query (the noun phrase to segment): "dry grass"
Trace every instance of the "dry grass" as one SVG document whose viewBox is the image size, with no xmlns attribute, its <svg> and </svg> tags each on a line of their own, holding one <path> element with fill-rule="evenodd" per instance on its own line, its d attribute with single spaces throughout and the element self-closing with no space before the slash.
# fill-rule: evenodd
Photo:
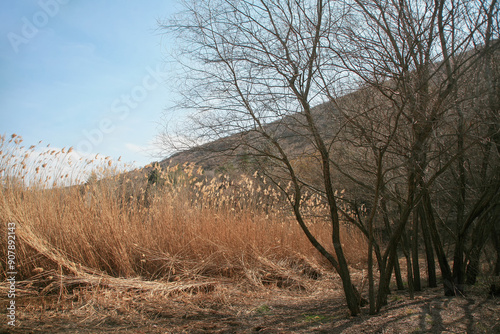
<svg viewBox="0 0 500 334">
<path fill-rule="evenodd" d="M 145 171 L 118 174 L 109 158 L 100 161 L 80 160 L 80 164 L 68 163 L 68 159 L 63 159 L 50 171 L 43 172 L 56 156 L 68 157 L 68 151 L 41 153 L 41 158 L 33 159 L 37 148 L 21 149 L 22 139 L 14 135 L 9 142 L 5 137 L 0 140 L 0 235 L 7 235 L 7 222 L 16 222 L 16 263 L 19 280 L 47 282 L 41 289 L 53 290 L 58 281 L 71 285 L 67 279 L 54 280 L 55 273 L 61 277 L 78 277 L 91 285 L 95 277 L 122 278 L 136 278 L 174 282 L 196 279 L 223 278 L 255 287 L 271 284 L 286 287 L 305 287 L 300 277 L 317 278 L 324 270 L 332 270 L 309 243 L 281 200 L 280 195 L 257 174 L 232 180 L 225 176 L 209 179 L 204 177 L 202 170 L 193 165 L 186 165 L 159 172 L 161 182 L 149 185 Z M 321 219 L 323 209 L 320 198 L 309 196 L 306 205 L 311 216 L 311 231 L 328 246 L 331 232 L 329 225 Z M 352 265 L 365 263 L 365 239 L 358 234 L 342 230 L 347 256 Z M 96 164 L 99 181 L 95 180 L 84 185 L 67 186 L 67 179 L 76 180 L 71 175 L 88 175 L 88 167 Z M 5 264 L 7 256 L 5 246 L 0 248 L 0 263 Z M 3 276 L 6 266 L 2 265 Z"/>
<path fill-rule="evenodd" d="M 438 332 L 445 328 L 468 330 L 498 329 L 499 301 L 478 296 L 459 299 L 456 303 L 439 295 L 441 290 L 435 289 L 429 296 L 401 302 L 407 296 L 393 295 L 390 308 L 378 317 L 361 316 L 352 319 L 346 310 L 340 280 L 325 260 L 314 250 L 290 214 L 280 195 L 257 174 L 230 179 L 226 176 L 208 178 L 195 166 L 187 165 L 156 172 L 160 177 L 155 185 L 148 183 L 148 169 L 122 174 L 110 158 L 83 160 L 68 166 L 69 152 L 41 153 L 42 158 L 32 159 L 37 148 L 21 149 L 22 140 L 16 136 L 8 140 L 0 137 L 0 235 L 7 236 L 9 222 L 16 222 L 16 328 L 0 323 L 0 331 L 16 333 L 37 332 L 65 333 L 78 331 L 84 333 L 111 332 L 129 333 L 284 332 L 412 332 Z M 312 232 L 325 244 L 329 246 L 330 232 L 321 198 L 307 195 L 304 204 Z M 346 254 L 351 265 L 363 269 L 366 265 L 366 240 L 345 226 L 341 230 Z M 2 236 L 0 249 L 1 275 L 7 275 L 7 239 Z M 352 269 L 354 282 L 362 291 L 366 277 L 363 270 Z M 68 186 L 68 181 L 75 182 L 71 175 L 80 175 L 90 179 L 86 184 Z M 5 300 L 10 288 L 5 279 L 0 286 L 0 300 Z M 92 165 L 96 176 L 88 177 Z"/>
</svg>

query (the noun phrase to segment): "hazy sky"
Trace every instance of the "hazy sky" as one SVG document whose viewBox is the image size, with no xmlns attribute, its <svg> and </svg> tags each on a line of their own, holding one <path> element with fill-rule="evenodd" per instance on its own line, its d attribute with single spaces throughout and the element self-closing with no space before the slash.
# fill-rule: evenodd
<svg viewBox="0 0 500 334">
<path fill-rule="evenodd" d="M 130 162 L 135 161 L 138 167 L 158 159 L 151 156 L 151 149 L 164 109 L 172 104 L 175 98 L 170 92 L 168 63 L 166 57 L 172 45 L 157 29 L 157 19 L 166 19 L 179 8 L 177 1 L 171 0 L 124 1 L 72 0 L 5 0 L 0 2 L 0 134 L 19 134 L 27 145 L 36 144 L 41 140 L 46 144 L 59 148 L 72 146 L 81 153 L 97 153 Z"/>
</svg>

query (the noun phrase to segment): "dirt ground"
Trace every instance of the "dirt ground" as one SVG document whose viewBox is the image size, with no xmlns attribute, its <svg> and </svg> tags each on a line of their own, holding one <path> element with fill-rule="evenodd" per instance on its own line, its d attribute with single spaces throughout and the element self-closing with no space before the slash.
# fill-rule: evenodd
<svg viewBox="0 0 500 334">
<path fill-rule="evenodd" d="M 474 287 L 461 297 L 443 297 L 441 288 L 427 289 L 416 294 L 414 299 L 410 300 L 406 292 L 393 292 L 389 297 L 389 303 L 377 316 L 369 316 L 367 306 L 357 318 L 349 316 L 338 282 L 334 279 L 322 279 L 307 287 L 283 289 L 273 285 L 257 288 L 231 282 L 217 281 L 199 285 L 204 288 L 179 290 L 179 292 L 166 294 L 153 289 L 98 287 L 80 287 L 63 293 L 57 292 L 46 295 L 29 294 L 18 298 L 16 312 L 16 327 L 7 326 L 5 306 L 1 308 L 3 320 L 0 326 L 0 333 L 258 333 L 500 333 L 500 298 L 488 297 L 487 286 Z M 6 297 L 1 304 L 6 305 Z"/>
</svg>

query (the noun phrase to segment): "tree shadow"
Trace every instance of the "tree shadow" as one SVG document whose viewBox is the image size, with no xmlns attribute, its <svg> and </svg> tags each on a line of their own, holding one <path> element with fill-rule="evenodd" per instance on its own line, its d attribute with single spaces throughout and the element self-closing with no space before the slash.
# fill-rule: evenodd
<svg viewBox="0 0 500 334">
<path fill-rule="evenodd" d="M 438 306 L 435 302 L 430 302 L 422 306 L 422 311 L 420 315 L 420 328 L 424 329 L 431 325 L 430 329 L 433 333 L 438 332 L 440 333 L 446 329 L 443 323 L 443 320 L 441 314 L 441 310 L 446 307 L 444 302 L 443 304 Z"/>
<path fill-rule="evenodd" d="M 406 333 L 438 333 L 457 330 L 461 332 L 474 333 L 481 329 L 477 327 L 477 312 L 482 306 L 480 301 L 473 298 L 437 296 L 430 295 L 413 300 L 403 300 L 390 303 L 377 315 L 369 315 L 367 307 L 363 308 L 361 314 L 356 317 L 351 317 L 347 312 L 344 299 L 339 297 L 322 299 L 318 302 L 310 300 L 296 303 L 292 305 L 284 303 L 277 305 L 270 305 L 268 314 L 254 314 L 248 320 L 254 327 L 253 331 L 261 333 L 274 333 L 283 331 L 294 333 L 355 333 L 359 332 L 368 333 L 378 333 L 402 331 Z M 491 321 L 483 325 L 492 329 Z"/>
</svg>

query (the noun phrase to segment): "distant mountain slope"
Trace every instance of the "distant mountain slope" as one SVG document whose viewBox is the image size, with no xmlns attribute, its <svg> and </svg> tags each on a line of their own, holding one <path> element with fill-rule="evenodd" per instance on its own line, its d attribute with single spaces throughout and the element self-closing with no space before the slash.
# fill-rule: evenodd
<svg viewBox="0 0 500 334">
<path fill-rule="evenodd" d="M 323 139 L 327 142 L 337 136 L 341 130 L 342 124 L 348 121 L 347 117 L 355 118 L 363 109 L 367 116 L 362 122 L 371 131 L 374 138 L 383 140 L 384 133 L 377 133 L 376 126 L 387 133 L 387 129 L 383 129 L 393 116 L 386 112 L 393 108 L 389 99 L 385 97 L 375 88 L 364 87 L 338 98 L 336 102 L 342 108 L 343 114 L 337 111 L 333 102 L 325 102 L 313 108 L 312 113 Z M 249 129 L 248 131 L 234 134 L 211 142 L 176 153 L 160 162 L 161 167 L 194 162 L 210 172 L 230 168 L 238 170 L 252 169 L 252 156 L 257 152 L 250 147 L 270 145 L 260 135 Z M 279 140 L 281 146 L 287 153 L 291 159 L 300 158 L 314 151 L 314 142 L 309 131 L 304 130 L 306 121 L 302 113 L 288 114 L 289 115 L 266 125 L 266 130 Z M 472 79 L 475 71 L 484 71 L 484 67 L 471 56 L 479 50 L 473 49 L 459 56 L 466 60 L 464 67 L 471 61 L 471 65 L 458 88 L 466 97 L 462 101 L 477 99 L 475 91 L 470 89 L 470 80 L 476 81 L 475 85 L 480 86 L 485 82 L 479 77 Z M 434 76 L 429 80 L 429 84 L 437 88 L 443 83 L 441 77 L 445 69 L 441 62 L 436 62 L 430 66 Z M 403 156 L 410 147 L 405 147 L 409 140 L 406 134 L 407 130 L 412 126 L 410 121 L 406 120 L 407 124 L 402 127 L 400 120 L 398 143 L 402 151 L 397 153 Z M 497 39 L 493 43 L 494 61 L 498 60 L 500 50 Z M 390 79 L 378 84 L 388 88 L 394 84 Z M 469 105 L 464 104 L 464 111 L 474 113 L 474 108 Z M 450 131 L 449 127 L 440 125 L 440 131 Z M 353 149 L 358 149 L 351 146 L 345 153 L 351 154 Z M 342 159 L 340 154 L 338 146 L 335 156 Z"/>
<path fill-rule="evenodd" d="M 201 166 L 208 171 L 213 171 L 222 170 L 229 167 L 236 169 L 246 169 L 251 168 L 251 154 L 255 154 L 251 147 L 259 144 L 259 135 L 251 130 L 246 132 L 234 134 L 184 151 L 178 152 L 160 162 L 161 166 L 181 165 L 185 163 L 194 163 Z M 290 115 L 266 125 L 266 130 L 274 135 L 275 138 L 279 139 L 281 146 L 292 156 L 299 156 L 312 150 L 312 143 L 309 132 L 304 130 L 302 125 L 305 121 L 303 115 L 299 114 Z M 312 109 L 313 115 L 318 118 L 322 133 L 333 133 L 336 127 L 338 114 L 335 110 L 332 103 L 328 102 L 316 106 Z"/>
</svg>

